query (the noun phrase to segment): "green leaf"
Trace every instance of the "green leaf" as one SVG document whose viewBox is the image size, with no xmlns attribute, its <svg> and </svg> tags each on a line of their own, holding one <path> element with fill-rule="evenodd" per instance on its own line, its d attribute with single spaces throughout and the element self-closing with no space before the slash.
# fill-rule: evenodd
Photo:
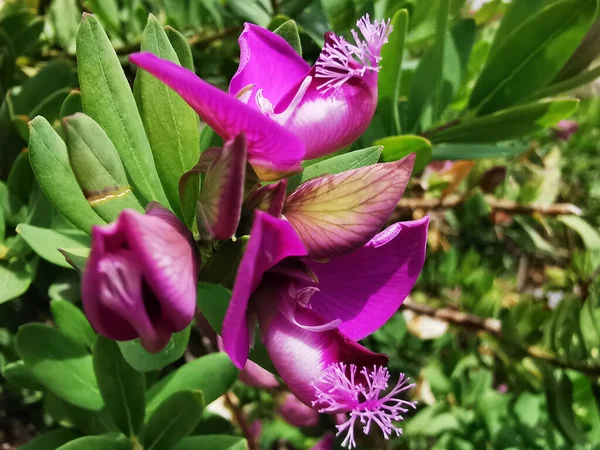
<svg viewBox="0 0 600 450">
<path fill-rule="evenodd" d="M 600 77 L 600 65 L 583 72 L 571 78 L 566 79 L 542 89 L 538 90 L 535 94 L 528 98 L 528 100 L 535 100 L 554 96 L 574 89 L 581 86 L 591 83 Z"/>
<path fill-rule="evenodd" d="M 16 347 L 19 354 L 36 379 L 50 391 L 66 401 L 78 407 L 95 411 L 102 409 L 103 403 L 94 374 L 91 355 L 81 346 L 57 330 L 41 324 L 28 324 L 20 327 L 16 337 Z"/>
<path fill-rule="evenodd" d="M 80 91 L 77 89 L 71 91 L 66 98 L 63 103 L 60 110 L 60 118 L 62 119 L 66 117 L 77 113 L 81 113 L 83 110 Z"/>
<path fill-rule="evenodd" d="M 197 115 L 189 105 L 175 92 L 148 72 L 143 71 L 139 74 L 141 86 L 142 110 L 143 121 L 151 146 L 157 170 L 169 201 L 172 206 L 180 210 L 179 193 L 179 180 L 183 174 L 194 166 L 199 158 L 199 131 Z M 150 15 L 142 37 L 141 50 L 153 53 L 162 58 L 179 64 L 179 59 L 164 30 L 155 17 Z"/>
<path fill-rule="evenodd" d="M 80 19 L 81 12 L 78 7 L 76 0 L 55 0 L 50 4 L 49 13 L 50 19 L 53 24 L 55 32 L 62 47 L 69 53 L 75 53 L 75 39 Z"/>
<path fill-rule="evenodd" d="M 44 388 L 27 367 L 21 359 L 20 360 L 6 364 L 2 369 L 2 374 L 11 385 L 25 389 L 40 391 L 44 390 Z"/>
<path fill-rule="evenodd" d="M 82 274 L 86 263 L 89 256 L 90 250 L 81 248 L 77 249 L 67 249 L 59 248 L 58 250 L 64 257 L 68 264 L 72 267 L 79 273 Z"/>
<path fill-rule="evenodd" d="M 192 391 L 184 390 L 173 394 L 162 403 L 160 405 L 151 416 L 146 426 L 143 438 L 144 449 L 149 450 L 169 450 L 182 439 L 192 433 L 202 417 L 202 413 L 204 409 L 204 397 L 200 391 Z"/>
<path fill-rule="evenodd" d="M 324 13 L 333 30 L 338 33 L 349 29 L 354 25 L 355 17 L 355 6 L 353 0 L 321 0 L 320 2 Z"/>
<path fill-rule="evenodd" d="M 28 203 L 32 191 L 33 183 L 35 178 L 28 157 L 27 152 L 21 152 L 14 161 L 7 180 L 7 187 L 12 196 L 16 197 L 23 203 Z"/>
<path fill-rule="evenodd" d="M 89 249 L 91 245 L 91 240 L 89 235 L 82 231 L 74 229 L 60 230 L 55 230 L 47 228 L 43 228 L 23 223 L 18 225 L 16 231 L 27 243 L 33 250 L 37 254 L 42 258 L 51 263 L 63 267 L 70 268 L 70 266 L 58 250 L 58 248 L 64 248 L 77 249 L 75 248 Z"/>
<path fill-rule="evenodd" d="M 383 48 L 381 53 L 382 61 L 382 66 L 379 73 L 378 84 L 378 98 L 377 113 L 381 118 L 389 134 L 393 134 L 400 133 L 401 127 L 399 109 L 399 101 L 401 81 L 401 71 L 404 49 L 404 43 L 408 27 L 408 11 L 405 9 L 399 9 L 393 16 L 391 20 L 393 31 L 389 37 L 389 41 Z"/>
<path fill-rule="evenodd" d="M 500 110 L 524 100 L 532 93 L 548 84 L 560 70 L 577 47 L 593 22 L 597 4 L 597 0 L 561 0 L 548 5 L 526 20 L 500 44 L 496 53 L 490 56 L 471 94 L 469 108 L 476 111 L 479 116 Z"/>
<path fill-rule="evenodd" d="M 584 303 L 579 318 L 579 323 L 581 331 L 585 344 L 589 351 L 591 356 L 595 359 L 600 359 L 600 296 L 597 291 L 592 291 Z"/>
<path fill-rule="evenodd" d="M 120 27 L 119 8 L 117 0 L 89 0 L 85 3 L 89 5 L 91 12 L 95 14 L 104 27 L 117 34 L 121 33 Z"/>
<path fill-rule="evenodd" d="M 488 144 L 477 144 L 446 144 L 434 146 L 432 150 L 432 159 L 437 161 L 452 160 L 467 160 L 480 159 L 505 158 L 519 154 L 527 150 L 526 145 L 500 146 Z"/>
<path fill-rule="evenodd" d="M 397 161 L 412 153 L 416 153 L 415 165 L 414 163 L 413 173 L 419 172 L 430 162 L 432 153 L 431 143 L 426 139 L 418 136 L 410 135 L 403 135 L 399 136 L 391 136 L 375 141 L 375 145 L 383 146 L 383 151 L 381 157 L 381 162 L 390 162 Z"/>
<path fill-rule="evenodd" d="M 96 340 L 96 334 L 87 320 L 84 314 L 79 308 L 68 301 L 64 300 L 51 300 L 50 307 L 54 321 L 59 330 L 74 341 L 83 346 L 89 349 L 93 347 Z"/>
<path fill-rule="evenodd" d="M 115 424 L 120 431 L 127 436 L 132 437 L 138 434 L 144 422 L 145 406 L 145 381 L 144 374 L 133 369 L 124 359 L 116 342 L 99 336 L 93 349 L 93 364 L 99 388 L 107 410 L 113 419 Z"/>
<path fill-rule="evenodd" d="M 105 223 L 93 210 L 85 198 L 73 173 L 69 162 L 66 145 L 46 120 L 42 117 L 36 117 L 30 124 L 29 159 L 37 180 L 43 192 L 55 208 L 73 224 L 89 234 L 93 225 L 101 225 Z"/>
<path fill-rule="evenodd" d="M 79 434 L 72 430 L 67 428 L 59 428 L 59 429 L 43 434 L 39 436 L 27 443 L 19 447 L 19 450 L 55 450 L 70 441 L 77 438 Z"/>
<path fill-rule="evenodd" d="M 553 81 L 555 82 L 559 82 L 576 76 L 588 68 L 594 61 L 600 52 L 600 21 L 598 17 L 592 26 L 574 53 Z"/>
<path fill-rule="evenodd" d="M 512 139 L 531 134 L 552 126 L 573 113 L 577 108 L 579 100 L 564 98 L 538 102 L 514 107 L 475 119 L 459 121 L 456 125 L 426 133 L 426 137 L 433 143 L 452 142 L 461 142 L 480 143 L 495 142 Z"/>
<path fill-rule="evenodd" d="M 185 438 L 172 448 L 175 450 L 194 450 L 208 448 L 212 450 L 247 450 L 247 443 L 245 439 L 236 436 L 216 435 L 204 435 L 202 436 L 194 436 Z"/>
<path fill-rule="evenodd" d="M 33 279 L 37 263 L 37 259 L 26 261 L 22 259 L 13 259 L 9 261 L 0 261 L 0 304 L 18 297 L 27 291 Z"/>
<path fill-rule="evenodd" d="M 300 38 L 298 28 L 294 20 L 288 20 L 272 31 L 276 34 L 280 36 L 289 43 L 299 56 L 302 56 L 302 47 Z"/>
<path fill-rule="evenodd" d="M 207 405 L 211 403 L 229 390 L 237 378 L 238 371 L 224 352 L 206 355 L 187 363 L 152 386 L 147 393 L 147 414 L 152 414 L 162 402 L 176 392 L 187 390 L 199 390 L 203 392 L 205 401 Z"/>
<path fill-rule="evenodd" d="M 256 24 L 265 28 L 269 23 L 272 15 L 271 5 L 268 1 L 260 0 L 228 0 L 227 3 L 228 8 L 232 10 L 235 16 L 239 17 L 239 18 Z"/>
<path fill-rule="evenodd" d="M 56 449 L 57 450 L 131 450 L 131 445 L 123 441 L 119 441 L 107 437 L 97 436 L 86 436 L 74 440 Z"/>
<path fill-rule="evenodd" d="M 507 39 L 521 24 L 521 23 L 534 14 L 543 6 L 544 6 L 545 0 L 512 0 L 494 36 L 494 40 L 490 48 L 489 56 L 491 57 L 501 46 Z"/>
<path fill-rule="evenodd" d="M 2 248 L 2 245 L 5 240 L 6 234 L 6 224 L 5 220 L 4 207 L 3 209 L 0 205 L 0 248 Z M 1 254 L 1 249 L 0 252 Z"/>
<path fill-rule="evenodd" d="M 555 376 L 548 369 L 545 378 L 545 383 L 548 412 L 554 424 L 563 435 L 568 442 L 572 444 L 585 444 L 587 440 L 584 433 L 576 426 L 573 408 L 573 387 L 569 379 L 563 371 Z"/>
<path fill-rule="evenodd" d="M 100 411 L 92 411 L 75 406 L 65 401 L 51 392 L 45 391 L 43 401 L 44 411 L 56 421 L 71 425 L 85 435 L 97 435 L 109 432 L 118 432 L 110 417 L 104 409 Z"/>
<path fill-rule="evenodd" d="M 136 371 L 145 372 L 161 369 L 179 359 L 184 353 L 188 343 L 190 334 L 190 327 L 185 328 L 182 332 L 174 333 L 169 342 L 159 353 L 149 353 L 143 348 L 138 339 L 129 341 L 125 341 L 117 342 L 125 359 Z"/>
<path fill-rule="evenodd" d="M 202 281 L 198 283 L 197 292 L 197 300 L 198 308 L 206 318 L 213 329 L 217 334 L 221 334 L 222 325 L 229 303 L 231 296 L 231 291 L 219 284 L 214 284 Z"/>
<path fill-rule="evenodd" d="M 161 185 L 147 137 L 131 90 L 118 58 L 109 40 L 97 19 L 92 15 L 84 14 L 77 36 L 77 54 L 79 78 L 84 112 L 95 120 L 104 130 L 117 149 L 129 176 L 143 205 L 153 200 L 157 201 L 165 206 L 169 204 Z"/>
<path fill-rule="evenodd" d="M 104 131 L 92 118 L 81 113 L 63 119 L 63 126 L 65 131 L 69 160 L 74 174 L 89 203 L 97 214 L 108 223 L 114 221 L 124 209 L 128 208 L 143 213 L 143 209 L 131 190 L 123 164 L 116 149 Z"/>
<path fill-rule="evenodd" d="M 194 62 L 192 53 L 191 48 L 186 38 L 179 32 L 170 26 L 166 26 L 164 29 L 169 40 L 174 50 L 181 65 L 189 70 L 194 71 Z"/>
<path fill-rule="evenodd" d="M 428 54 L 422 58 L 416 70 L 408 101 L 408 111 L 407 130 L 417 131 L 428 128 L 437 121 L 450 103 L 455 93 L 460 86 L 461 72 L 460 58 L 453 40 L 447 28 L 448 18 L 449 0 L 442 0 L 437 15 L 436 35 L 434 46 Z"/>
<path fill-rule="evenodd" d="M 293 176 L 288 179 L 287 191 L 290 192 L 307 180 L 326 174 L 335 174 L 350 170 L 375 164 L 379 159 L 383 149 L 379 146 L 375 146 L 346 153 L 312 164 L 305 168 L 303 172 Z"/>
<path fill-rule="evenodd" d="M 598 231 L 582 218 L 574 215 L 564 215 L 562 216 L 558 216 L 557 219 L 580 235 L 586 248 L 590 250 L 600 250 L 600 232 Z"/>
</svg>

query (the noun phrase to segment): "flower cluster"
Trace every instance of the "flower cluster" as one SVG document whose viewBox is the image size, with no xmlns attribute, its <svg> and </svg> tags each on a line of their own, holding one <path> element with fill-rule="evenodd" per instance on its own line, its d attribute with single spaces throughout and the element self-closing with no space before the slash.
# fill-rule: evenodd
<svg viewBox="0 0 600 450">
<path fill-rule="evenodd" d="M 355 448 L 354 425 L 360 421 L 366 434 L 377 424 L 386 439 L 402 431 L 394 423 L 415 404 L 399 397 L 412 386 L 402 374 L 395 387 L 388 391 L 387 356 L 368 350 L 357 342 L 380 328 L 398 309 L 418 278 L 424 263 L 428 218 L 385 226 L 407 186 L 414 163 L 414 154 L 392 163 L 377 164 L 310 179 L 289 193 L 287 175 L 302 171 L 301 161 L 320 157 L 347 146 L 365 131 L 376 109 L 380 52 L 392 29 L 389 22 L 370 21 L 368 15 L 357 22 L 362 38 L 353 30 L 353 45 L 332 33 L 326 34 L 324 50 L 311 68 L 284 39 L 262 28 L 247 23 L 240 37 L 240 65 L 225 94 L 185 69 L 148 53 L 131 54 L 130 60 L 175 90 L 224 141 L 224 147 L 205 150 L 194 171 L 204 173 L 196 209 L 196 240 L 212 250 L 211 242 L 249 234 L 232 287 L 232 297 L 222 326 L 222 347 L 249 383 L 277 385 L 275 378 L 261 376 L 260 367 L 248 360 L 256 326 L 276 370 L 298 400 L 322 413 L 349 413 L 349 418 L 338 425 L 338 434 L 347 433 L 342 445 Z M 164 347 L 172 333 L 185 328 L 193 318 L 200 257 L 190 232 L 172 213 L 153 205 L 145 215 L 125 210 L 114 224 L 94 228 L 92 252 L 83 277 L 84 308 L 94 327 L 104 335 L 119 341 L 139 337 L 146 350 L 155 352 Z M 282 408 L 285 414 L 297 416 L 297 406 Z"/>
</svg>

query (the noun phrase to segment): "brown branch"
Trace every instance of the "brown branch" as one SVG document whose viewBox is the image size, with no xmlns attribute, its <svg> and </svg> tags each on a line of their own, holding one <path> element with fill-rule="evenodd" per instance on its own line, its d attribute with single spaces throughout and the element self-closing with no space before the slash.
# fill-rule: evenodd
<svg viewBox="0 0 600 450">
<path fill-rule="evenodd" d="M 246 439 L 248 446 L 248 450 L 257 450 L 255 438 L 246 419 L 244 412 L 238 407 L 232 399 L 230 393 L 226 393 L 224 396 L 225 402 L 234 415 L 235 419 L 243 434 Z"/>
<path fill-rule="evenodd" d="M 538 214 L 546 216 L 573 215 L 582 215 L 581 209 L 575 205 L 568 203 L 560 203 L 548 205 L 539 205 L 531 204 L 525 205 L 509 200 L 499 199 L 491 195 L 486 195 L 485 199 L 492 210 L 504 212 L 511 215 L 529 215 Z M 451 195 L 440 199 L 424 198 L 402 198 L 395 209 L 399 210 L 406 209 L 414 210 L 418 209 L 427 210 L 442 210 L 455 208 L 463 204 L 467 198 L 457 195 Z"/>
<path fill-rule="evenodd" d="M 483 318 L 470 314 L 447 308 L 438 308 L 416 303 L 407 298 L 403 303 L 402 307 L 419 314 L 445 321 L 451 324 L 477 331 L 481 331 L 494 336 L 501 340 L 504 339 L 502 328 L 502 322 L 496 319 L 490 318 Z M 533 358 L 543 360 L 558 368 L 575 370 L 590 375 L 600 376 L 600 366 L 596 365 L 591 365 L 575 361 L 564 360 L 554 354 L 536 346 L 522 347 L 522 349 L 527 355 Z"/>
</svg>

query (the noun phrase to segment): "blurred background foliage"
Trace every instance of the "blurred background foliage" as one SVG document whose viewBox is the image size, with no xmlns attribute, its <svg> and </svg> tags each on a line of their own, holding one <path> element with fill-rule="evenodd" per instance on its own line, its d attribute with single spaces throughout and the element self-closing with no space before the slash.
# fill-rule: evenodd
<svg viewBox="0 0 600 450">
<path fill-rule="evenodd" d="M 76 69 L 75 39 L 82 12 L 94 13 L 105 29 L 132 84 L 135 74 L 125 57 L 138 49 L 148 15 L 153 13 L 170 34 L 178 29 L 190 45 L 197 74 L 225 90 L 239 62 L 238 36 L 246 20 L 273 30 L 291 18 L 297 23 L 304 59 L 314 63 L 323 43 L 323 33 L 331 29 L 347 35 L 358 17 L 392 18 L 396 29 L 383 55 L 378 111 L 370 128 L 352 149 L 383 144 L 382 161 L 395 160 L 415 150 L 418 156 L 417 171 L 392 220 L 406 220 L 431 215 L 427 262 L 414 292 L 394 318 L 368 339 L 367 347 L 390 354 L 390 369 L 407 374 L 418 383 L 412 394 L 420 405 L 404 424 L 404 436 L 387 442 L 369 438 L 360 442 L 361 449 L 600 449 L 600 102 L 600 23 L 595 19 L 597 1 L 589 0 L 264 0 L 0 0 L 0 367 L 0 442 L 5 450 L 14 448 L 61 423 L 89 434 L 70 411 L 57 413 L 56 402 L 22 372 L 14 337 L 19 326 L 32 321 L 54 323 L 68 336 L 69 322 L 59 320 L 65 303 L 79 304 L 78 276 L 54 249 L 86 246 L 90 240 L 54 210 L 37 185 L 27 157 L 28 121 L 40 114 L 59 129 L 60 119 L 81 109 Z M 253 448 L 306 450 L 334 425 L 331 417 L 322 416 L 317 425 L 302 428 L 291 425 L 277 411 L 283 392 L 259 391 L 238 383 L 234 386 L 235 403 L 206 418 L 212 433 L 255 430 Z M 194 327 L 186 358 L 193 358 L 201 347 L 202 323 Z"/>
</svg>

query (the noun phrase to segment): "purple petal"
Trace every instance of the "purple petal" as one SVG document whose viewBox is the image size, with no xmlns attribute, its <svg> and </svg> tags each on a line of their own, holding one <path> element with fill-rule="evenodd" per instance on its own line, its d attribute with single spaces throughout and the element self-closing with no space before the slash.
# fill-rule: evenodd
<svg viewBox="0 0 600 450">
<path fill-rule="evenodd" d="M 313 295 L 310 302 L 312 309 L 326 321 L 341 319 L 340 331 L 350 338 L 357 341 L 369 335 L 382 326 L 398 309 L 415 284 L 424 264 L 429 217 L 425 217 L 419 220 L 394 224 L 377 235 L 362 248 L 348 255 L 332 259 L 326 263 L 307 261 L 319 280 L 319 291 Z"/>
<path fill-rule="evenodd" d="M 282 37 L 270 31 L 258 26 L 246 23 L 244 29 L 239 38 L 240 52 L 240 63 L 237 71 L 231 81 L 229 89 L 230 94 L 235 95 L 247 86 L 253 85 L 253 92 L 247 104 L 256 109 L 255 92 L 262 89 L 264 96 L 274 105 L 299 81 L 310 71 L 310 67 Z"/>
<path fill-rule="evenodd" d="M 199 115 L 211 127 L 227 142 L 240 134 L 244 134 L 247 140 L 249 159 L 263 180 L 281 179 L 281 173 L 289 173 L 301 170 L 300 162 L 304 157 L 305 149 L 301 140 L 269 118 L 254 110 L 233 97 L 200 79 L 192 72 L 174 63 L 161 59 L 150 53 L 134 53 L 128 58 L 141 68 L 149 72 L 178 93 Z"/>
<path fill-rule="evenodd" d="M 301 401 L 307 405 L 316 400 L 315 396 L 316 392 L 313 383 L 318 385 L 325 369 L 332 364 L 341 362 L 361 366 L 385 365 L 387 361 L 387 355 L 374 353 L 346 337 L 336 329 L 320 332 L 315 332 L 296 326 L 285 318 L 274 305 L 266 301 L 260 301 L 258 314 L 261 327 L 261 335 L 272 362 L 277 371 L 292 393 Z M 325 322 L 312 310 L 305 308 L 299 308 L 296 315 L 298 320 L 315 327 L 321 326 Z"/>
<path fill-rule="evenodd" d="M 274 375 L 251 360 L 247 360 L 246 364 L 239 374 L 239 380 L 248 386 L 256 388 L 269 389 L 275 389 L 279 387 L 279 383 L 277 379 Z M 223 344 L 221 336 L 217 336 L 217 342 L 219 350 L 223 352 Z"/>
<path fill-rule="evenodd" d="M 286 193 L 287 183 L 287 179 L 283 179 L 276 183 L 269 184 L 261 187 L 249 195 L 243 204 L 246 210 L 253 211 L 257 209 L 267 212 L 271 215 L 278 218 L 281 216 L 284 204 Z"/>
<path fill-rule="evenodd" d="M 403 193 L 410 178 L 415 157 L 412 153 L 399 161 L 385 164 L 378 164 L 348 171 L 334 175 L 327 175 L 305 182 L 286 199 L 283 213 L 293 226 L 303 241 L 311 258 L 320 259 L 348 253 L 361 247 L 373 237 L 389 219 Z"/>
<path fill-rule="evenodd" d="M 316 410 L 306 405 L 299 400 L 291 393 L 284 394 L 284 399 L 278 409 L 279 414 L 290 424 L 297 427 L 312 427 L 318 425 L 319 414 Z"/>
<path fill-rule="evenodd" d="M 333 448 L 334 440 L 335 438 L 333 433 L 326 433 L 320 441 L 318 441 L 316 445 L 309 450 L 332 450 Z"/>
<path fill-rule="evenodd" d="M 199 263 L 195 245 L 187 228 L 169 211 L 152 203 L 146 216 L 130 210 L 123 211 L 116 222 L 104 227 L 94 227 L 92 231 L 92 250 L 82 278 L 82 299 L 85 312 L 93 326 L 102 334 L 115 340 L 127 340 L 139 337 L 146 350 L 156 352 L 166 345 L 172 333 L 183 330 L 192 321 L 196 302 L 196 280 Z"/>
<path fill-rule="evenodd" d="M 224 320 L 222 333 L 224 349 L 238 368 L 243 369 L 247 360 L 250 343 L 247 315 L 248 305 L 251 296 L 261 281 L 264 273 L 279 262 L 290 256 L 305 256 L 307 251 L 289 223 L 257 210 L 246 249 L 239 266 L 229 306 Z"/>
<path fill-rule="evenodd" d="M 211 162 L 203 182 L 197 204 L 198 218 L 198 227 L 202 236 L 208 240 L 212 239 L 227 240 L 233 236 L 239 224 L 244 191 L 244 183 L 246 168 L 246 148 L 244 136 L 237 136 L 234 140 L 226 143 L 223 148 Z"/>
</svg>

